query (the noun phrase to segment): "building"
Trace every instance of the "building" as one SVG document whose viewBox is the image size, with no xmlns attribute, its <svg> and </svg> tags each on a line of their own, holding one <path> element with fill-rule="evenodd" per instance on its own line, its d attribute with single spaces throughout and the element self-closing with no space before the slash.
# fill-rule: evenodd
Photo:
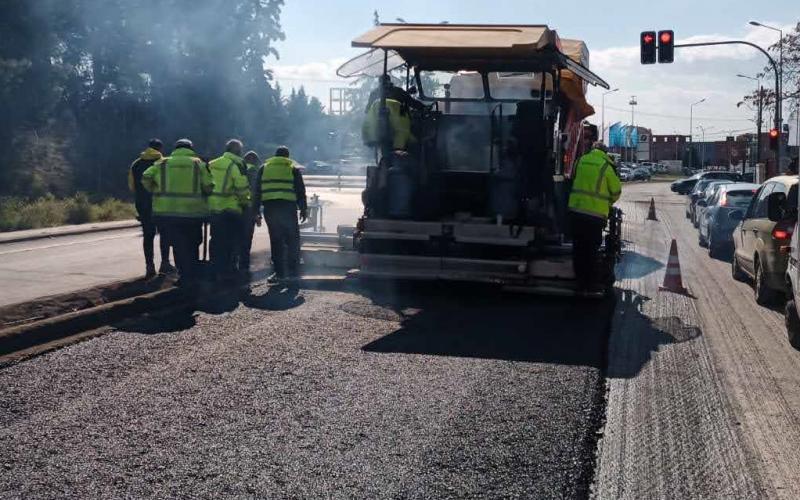
<svg viewBox="0 0 800 500">
<path fill-rule="evenodd" d="M 665 161 L 674 161 L 683 160 L 689 140 L 688 136 L 672 134 L 673 135 L 657 135 L 655 134 L 651 136 L 650 145 L 650 160 L 656 162 Z"/>
</svg>

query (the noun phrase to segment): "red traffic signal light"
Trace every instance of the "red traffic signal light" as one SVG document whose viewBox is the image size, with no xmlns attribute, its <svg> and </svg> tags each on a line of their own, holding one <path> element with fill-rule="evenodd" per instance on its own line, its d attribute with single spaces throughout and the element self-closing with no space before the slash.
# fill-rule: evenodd
<svg viewBox="0 0 800 500">
<path fill-rule="evenodd" d="M 640 56 L 641 64 L 654 64 L 656 61 L 656 53 L 657 49 L 656 44 L 656 31 L 647 31 L 641 33 L 640 40 Z"/>
<path fill-rule="evenodd" d="M 780 133 L 778 129 L 774 128 L 769 131 L 769 145 L 771 150 L 778 150 L 780 141 Z"/>
<path fill-rule="evenodd" d="M 674 32 L 671 30 L 663 30 L 658 32 L 658 63 L 672 63 L 674 59 Z"/>
</svg>

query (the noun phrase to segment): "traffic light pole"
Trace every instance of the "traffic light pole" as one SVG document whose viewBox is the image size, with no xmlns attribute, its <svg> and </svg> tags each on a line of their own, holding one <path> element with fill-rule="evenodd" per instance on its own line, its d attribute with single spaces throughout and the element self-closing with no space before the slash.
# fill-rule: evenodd
<svg viewBox="0 0 800 500">
<path fill-rule="evenodd" d="M 781 134 L 782 114 L 782 97 L 780 91 L 780 73 L 777 65 L 775 61 L 766 50 L 751 42 L 735 40 L 735 41 L 708 42 L 700 43 L 674 44 L 675 49 L 676 48 L 728 45 L 746 45 L 755 48 L 764 54 L 772 67 L 775 77 L 775 123 L 775 127 Z M 779 146 L 775 153 L 776 169 L 780 171 L 781 153 L 781 149 Z"/>
</svg>

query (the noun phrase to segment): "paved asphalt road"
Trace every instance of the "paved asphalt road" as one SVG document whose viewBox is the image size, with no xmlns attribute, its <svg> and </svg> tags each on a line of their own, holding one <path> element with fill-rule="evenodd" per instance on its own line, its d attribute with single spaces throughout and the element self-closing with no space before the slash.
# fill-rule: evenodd
<svg viewBox="0 0 800 500">
<path fill-rule="evenodd" d="M 0 301 L 0 306 L 28 301 L 45 296 L 70 292 L 115 281 L 131 279 L 144 275 L 141 231 L 137 229 L 121 230 L 73 236 L 69 236 L 0 245 Z M 319 194 L 324 204 L 324 223 L 328 231 L 334 232 L 339 224 L 353 224 L 360 213 L 360 189 L 350 188 L 340 190 L 309 184 L 308 195 Z M 254 240 L 253 251 L 259 253 L 267 252 L 268 238 L 265 225 L 257 230 Z"/>
<path fill-rule="evenodd" d="M 682 198 L 668 192 L 665 184 L 627 185 L 624 196 L 626 255 L 619 267 L 617 302 L 583 302 L 500 294 L 489 288 L 443 285 L 372 289 L 335 287 L 292 294 L 256 285 L 249 293 L 201 305 L 198 312 L 137 319 L 95 339 L 0 369 L 0 498 L 98 497 L 441 498 L 587 498 L 591 490 L 596 498 L 798 498 L 800 454 L 800 355 L 787 344 L 780 313 L 756 306 L 748 285 L 732 281 L 727 262 L 709 259 L 696 245 L 696 232 L 683 218 Z M 689 297 L 658 291 L 670 238 L 677 238 Z M 645 221 L 650 196 L 657 200 L 659 222 Z"/>
</svg>

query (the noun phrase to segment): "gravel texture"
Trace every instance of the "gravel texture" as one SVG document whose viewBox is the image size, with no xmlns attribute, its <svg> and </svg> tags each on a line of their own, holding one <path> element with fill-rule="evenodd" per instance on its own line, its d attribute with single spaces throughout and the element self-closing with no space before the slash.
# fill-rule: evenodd
<svg viewBox="0 0 800 500">
<path fill-rule="evenodd" d="M 500 295 L 495 289 L 427 286 L 375 291 L 304 291 L 300 295 L 255 287 L 250 294 L 201 305 L 202 312 L 142 318 L 106 335 L 0 370 L 0 498 L 186 498 L 254 497 L 263 498 L 572 498 L 588 496 L 594 458 L 594 440 L 602 413 L 604 353 L 612 304 L 575 302 Z"/>
</svg>

